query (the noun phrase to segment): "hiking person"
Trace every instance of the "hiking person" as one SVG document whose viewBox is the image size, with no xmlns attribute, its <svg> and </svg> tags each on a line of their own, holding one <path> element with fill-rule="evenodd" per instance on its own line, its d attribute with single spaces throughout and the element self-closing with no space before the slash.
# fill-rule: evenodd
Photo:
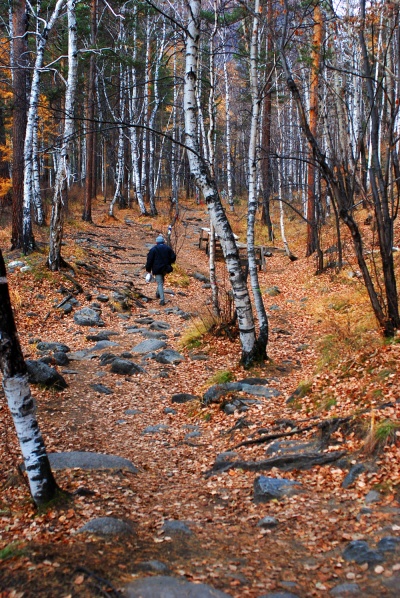
<svg viewBox="0 0 400 598">
<path fill-rule="evenodd" d="M 165 305 L 164 286 L 164 279 L 165 275 L 173 270 L 172 265 L 176 260 L 176 256 L 173 250 L 166 244 L 163 236 L 159 235 L 156 239 L 156 245 L 151 248 L 148 254 L 145 268 L 148 273 L 152 273 L 156 280 L 157 284 L 157 288 L 156 297 L 160 299 L 160 305 Z"/>
</svg>

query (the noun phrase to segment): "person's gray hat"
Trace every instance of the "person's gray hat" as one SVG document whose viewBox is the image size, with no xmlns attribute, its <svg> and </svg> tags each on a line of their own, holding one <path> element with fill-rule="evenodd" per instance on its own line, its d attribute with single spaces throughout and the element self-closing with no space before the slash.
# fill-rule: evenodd
<svg viewBox="0 0 400 598">
<path fill-rule="evenodd" d="M 156 241 L 157 244 L 162 243 L 166 242 L 165 241 L 163 236 L 162 235 L 158 235 L 160 236 L 157 236 Z"/>
</svg>

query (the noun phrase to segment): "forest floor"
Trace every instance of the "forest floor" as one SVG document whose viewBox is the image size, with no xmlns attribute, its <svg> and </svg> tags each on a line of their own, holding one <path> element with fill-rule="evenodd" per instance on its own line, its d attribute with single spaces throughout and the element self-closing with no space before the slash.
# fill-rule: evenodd
<svg viewBox="0 0 400 598">
<path fill-rule="evenodd" d="M 199 227 L 208 225 L 205 208 L 187 209 L 178 229 L 178 268 L 166 281 L 168 305 L 159 307 L 154 283 L 145 284 L 143 267 L 148 249 L 165 226 L 120 210 L 117 221 L 106 218 L 104 204 L 95 208 L 94 225 L 81 223 L 66 228 L 64 256 L 75 269 L 74 276 L 46 272 L 44 251 L 22 259 L 32 268 L 22 273 L 18 266 L 8 278 L 25 358 L 39 359 L 38 340 L 67 343 L 71 351 L 69 365 L 57 368 L 69 384 L 62 392 L 32 386 L 38 405 L 38 418 L 48 452 L 89 451 L 128 458 L 139 470 L 86 470 L 77 468 L 55 471 L 58 484 L 71 498 L 38 513 L 32 504 L 24 476 L 18 469 L 21 459 L 11 419 L 2 394 L 0 442 L 0 594 L 1 598 L 123 596 L 127 584 L 141 577 L 164 574 L 211 586 L 233 597 L 258 597 L 280 592 L 298 596 L 398 596 L 400 584 L 400 442 L 399 343 L 383 344 L 373 330 L 358 346 L 349 331 L 353 297 L 360 292 L 355 280 L 329 272 L 315 278 L 313 258 L 290 262 L 284 254 L 274 251 L 259 279 L 270 321 L 269 361 L 246 372 L 239 364 L 240 350 L 237 338 L 208 335 L 183 347 L 188 328 L 195 332 L 194 313 L 205 323 L 210 314 L 210 289 L 192 274 L 208 272 L 207 256 L 198 249 Z M 153 320 L 166 322 L 166 347 L 177 350 L 185 359 L 172 366 L 132 352 Z M 268 399 L 233 389 L 217 403 L 202 405 L 198 399 L 179 404 L 170 400 L 175 393 L 189 393 L 201 397 L 215 382 L 249 380 L 276 395 Z M 254 500 L 254 481 L 261 475 L 298 482 L 285 497 L 264 502 Z M 113 517 L 131 523 L 132 533 L 112 535 L 77 533 L 83 525 L 97 517 Z M 253 463 L 290 455 L 336 456 L 345 453 L 330 464 L 287 470 L 288 464 L 258 465 Z M 130 376 L 112 373 L 102 353 L 128 356 L 145 371 Z M 93 329 L 76 324 L 74 313 L 98 300 L 104 327 Z M 109 337 L 117 345 L 88 352 L 97 342 L 86 338 L 106 330 L 118 333 Z M 333 345 L 323 350 L 339 353 L 333 366 L 317 367 L 322 341 Z M 131 291 L 129 311 L 116 309 L 114 291 Z M 57 307 L 70 291 L 80 303 L 69 315 Z M 212 471 L 217 456 L 232 450 L 237 454 L 224 457 L 241 463 Z M 364 465 L 345 489 L 342 484 L 352 465 Z M 279 436 L 277 441 L 236 446 L 271 434 Z M 5 252 L 6 261 L 21 259 L 19 255 Z M 226 278 L 222 265 L 218 264 L 220 280 Z M 233 414 L 221 408 L 229 401 Z M 99 391 L 98 383 L 109 390 L 110 394 Z M 182 522 L 179 531 L 170 521 Z M 363 298 L 358 301 L 363 319 Z M 353 557 L 359 549 L 365 556 Z"/>
</svg>

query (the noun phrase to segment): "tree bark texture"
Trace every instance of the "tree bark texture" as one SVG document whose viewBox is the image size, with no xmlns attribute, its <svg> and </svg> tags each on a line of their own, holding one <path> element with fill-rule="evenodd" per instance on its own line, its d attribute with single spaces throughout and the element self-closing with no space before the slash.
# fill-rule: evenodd
<svg viewBox="0 0 400 598">
<path fill-rule="evenodd" d="M 0 249 L 0 366 L 3 376 L 3 387 L 9 409 L 12 416 L 24 461 L 30 489 L 34 502 L 39 506 L 48 502 L 55 497 L 58 487 L 52 473 L 44 444 L 36 418 L 36 404 L 29 387 L 27 371 L 16 329 L 10 298 L 4 260 Z"/>
</svg>

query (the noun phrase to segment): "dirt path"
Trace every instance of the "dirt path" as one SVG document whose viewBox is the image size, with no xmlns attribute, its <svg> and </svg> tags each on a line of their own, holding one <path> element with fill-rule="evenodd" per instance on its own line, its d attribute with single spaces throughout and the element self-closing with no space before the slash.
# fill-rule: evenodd
<svg viewBox="0 0 400 598">
<path fill-rule="evenodd" d="M 164 308 L 155 300 L 121 313 L 110 308 L 111 301 L 101 303 L 104 328 L 118 334 L 109 338 L 118 345 L 90 353 L 61 369 L 70 386 L 62 393 L 37 392 L 40 422 L 49 452 L 80 450 L 118 455 L 132 461 L 140 473 L 69 470 L 56 473 L 60 486 L 71 492 L 84 488 L 92 492 L 74 496 L 71 502 L 42 515 L 28 514 L 21 553 L 4 563 L 0 572 L 5 596 L 11 596 L 10 588 L 27 596 L 83 596 L 116 595 L 133 578 L 162 572 L 211 585 L 235 597 L 258 597 L 273 592 L 291 592 L 296 596 L 328 596 L 338 586 L 336 595 L 398 596 L 398 552 L 386 555 L 382 570 L 343 560 L 343 550 L 350 540 L 364 540 L 375 543 L 385 535 L 392 535 L 400 521 L 399 512 L 372 505 L 360 515 L 364 505 L 350 489 L 343 490 L 340 484 L 347 472 L 334 465 L 303 471 L 268 471 L 263 475 L 298 481 L 303 485 L 299 494 L 256 505 L 253 494 L 254 481 L 261 473 L 236 469 L 205 478 L 218 456 L 262 429 L 288 431 L 298 417 L 295 406 L 285 402 L 301 381 L 311 378 L 314 366 L 313 340 L 318 334 L 318 326 L 305 307 L 318 290 L 311 285 L 306 291 L 296 283 L 299 265 L 275 254 L 267 263 L 267 272 L 261 274 L 261 288 L 276 286 L 281 292 L 275 297 L 265 297 L 271 324 L 270 362 L 249 373 L 238 367 L 238 346 L 222 337 L 189 352 L 180 345 L 181 335 L 192 322 L 181 315 L 203 311 L 210 293 L 203 283 L 189 275 L 189 287 L 166 287 L 172 291 Z M 101 293 L 112 298 L 113 288 L 124 288 L 130 279 L 145 295 L 154 296 L 155 286 L 145 284 L 142 268 L 149 244 L 153 243 L 156 231 L 128 219 L 124 224 L 93 227 L 66 240 L 89 253 L 92 281 L 84 290 L 92 297 L 80 298 L 81 306 L 90 306 Z M 172 404 L 171 397 L 177 393 L 202 394 L 212 383 L 212 375 L 228 369 L 235 380 L 253 377 L 267 379 L 264 385 L 279 392 L 279 396 L 266 399 L 232 393 L 247 399 L 246 409 L 228 416 L 217 403 L 202 408 L 198 401 Z M 168 323 L 166 346 L 182 353 L 185 359 L 177 365 L 162 364 L 150 358 L 143 361 L 131 349 L 145 338 L 131 329 L 136 326 L 149 331 L 149 325 L 134 321 L 144 317 Z M 89 329 L 75 324 L 71 313 L 58 321 L 51 318 L 38 335 L 42 340 L 66 342 L 74 352 L 91 349 L 96 343 L 86 339 Z M 177 260 L 185 273 L 207 272 L 207 258 L 195 247 L 204 211 L 187 214 L 184 243 Z M 108 516 L 131 522 L 135 528 L 135 536 L 105 538 L 75 533 L 89 519 Z M 127 354 L 146 371 L 130 376 L 110 373 L 110 365 L 99 364 L 102 353 Z M 238 459 L 254 462 L 267 458 L 265 444 L 237 449 Z M 2 542 L 13 541 L 11 521 L 18 515 L 4 507 Z M 179 534 L 163 525 L 173 520 L 187 525 Z M 112 394 L 97 393 L 92 384 L 103 384 Z M 369 533 L 371 517 L 379 519 L 383 524 Z M 266 515 L 277 519 L 264 527 L 257 525 Z M 26 342 L 35 335 L 34 323 L 26 328 Z M 330 450 L 340 447 L 335 437 Z M 230 432 L 239 421 L 246 425 Z"/>
</svg>

